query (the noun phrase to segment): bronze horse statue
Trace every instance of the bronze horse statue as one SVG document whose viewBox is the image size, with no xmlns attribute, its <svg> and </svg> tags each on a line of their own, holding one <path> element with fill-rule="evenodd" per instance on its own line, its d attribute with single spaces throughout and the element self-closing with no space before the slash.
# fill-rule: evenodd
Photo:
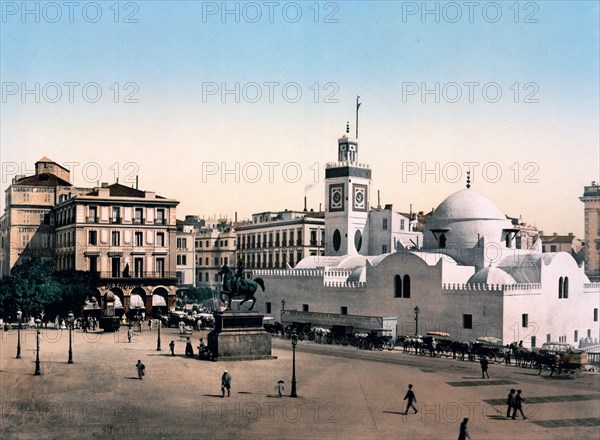
<svg viewBox="0 0 600 440">
<path fill-rule="evenodd" d="M 227 310 L 231 310 L 231 300 L 235 297 L 245 297 L 238 306 L 238 310 L 244 302 L 251 300 L 252 304 L 248 310 L 252 310 L 256 301 L 254 295 L 259 285 L 264 292 L 265 289 L 263 278 L 256 278 L 252 279 L 240 277 L 234 274 L 233 270 L 228 265 L 223 265 L 218 274 L 223 276 L 223 289 L 220 293 L 221 300 L 225 303 L 224 295 L 228 296 L 227 305 Z"/>
</svg>

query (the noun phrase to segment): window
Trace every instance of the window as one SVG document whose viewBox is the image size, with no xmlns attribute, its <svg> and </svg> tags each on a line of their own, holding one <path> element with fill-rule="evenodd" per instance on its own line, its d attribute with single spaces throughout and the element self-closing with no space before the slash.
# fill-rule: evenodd
<svg viewBox="0 0 600 440">
<path fill-rule="evenodd" d="M 179 285 L 183 284 L 183 273 L 180 271 L 176 271 L 177 284 Z"/>
<path fill-rule="evenodd" d="M 578 330 L 574 330 L 574 341 L 575 343 L 578 342 Z"/>
<path fill-rule="evenodd" d="M 209 272 L 205 273 L 205 282 L 208 282 L 209 280 L 209 273 L 207 273 Z"/>
<path fill-rule="evenodd" d="M 97 261 L 98 257 L 96 256 L 90 256 L 89 259 L 89 271 L 94 273 L 98 271 Z"/>
<path fill-rule="evenodd" d="M 410 298 L 411 296 L 411 281 L 409 275 L 404 275 L 403 280 L 403 298 Z"/>
<path fill-rule="evenodd" d="M 560 277 L 558 281 L 558 295 L 559 299 L 563 298 L 563 277 Z"/>
<path fill-rule="evenodd" d="M 523 328 L 527 328 L 528 326 L 528 314 L 522 314 L 522 326 Z"/>
<path fill-rule="evenodd" d="M 568 277 L 566 277 L 564 278 L 563 287 L 563 298 L 568 298 Z"/>
<path fill-rule="evenodd" d="M 463 314 L 463 329 L 472 329 L 472 315 L 470 314 Z"/>
<path fill-rule="evenodd" d="M 388 251 L 388 246 L 386 245 L 382 245 L 382 254 L 386 254 Z"/>
<path fill-rule="evenodd" d="M 97 222 L 97 207 L 89 207 L 88 216 L 88 222 L 95 223 Z"/>
<path fill-rule="evenodd" d="M 112 234 L 112 245 L 115 246 L 120 246 L 120 232 L 118 231 L 113 231 Z"/>
<path fill-rule="evenodd" d="M 185 255 L 177 255 L 177 265 L 186 265 L 187 263 L 187 256 Z"/>
<path fill-rule="evenodd" d="M 157 258 L 156 261 L 156 275 L 159 277 L 164 277 L 164 274 L 165 262 L 164 258 Z"/>
<path fill-rule="evenodd" d="M 120 208 L 118 207 L 112 207 L 111 223 L 113 223 L 117 224 L 121 222 L 120 212 Z"/>
<path fill-rule="evenodd" d="M 591 338 L 591 329 L 587 329 L 587 338 Z"/>
<path fill-rule="evenodd" d="M 177 238 L 177 248 L 182 249 L 186 249 L 187 247 L 187 239 L 185 238 Z"/>
<path fill-rule="evenodd" d="M 551 248 L 551 252 L 556 252 L 556 245 L 551 245 L 550 248 Z"/>
<path fill-rule="evenodd" d="M 593 314 L 593 318 L 594 322 L 597 322 L 598 320 L 598 308 L 594 308 Z"/>
<path fill-rule="evenodd" d="M 342 315 L 346 315 L 348 314 L 347 307 L 343 306 L 340 308 L 340 312 Z"/>
<path fill-rule="evenodd" d="M 135 245 L 139 247 L 142 246 L 143 246 L 143 232 L 135 232 Z"/>
<path fill-rule="evenodd" d="M 88 244 L 91 245 L 97 245 L 97 231 L 89 231 L 88 234 Z"/>
<path fill-rule="evenodd" d="M 535 348 L 536 346 L 536 336 L 531 336 L 531 348 Z"/>
<path fill-rule="evenodd" d="M 394 278 L 394 297 L 397 298 L 402 298 L 402 279 L 400 275 L 395 275 Z"/>
<path fill-rule="evenodd" d="M 282 246 L 286 246 L 287 244 L 287 231 L 283 231 L 282 234 Z"/>
<path fill-rule="evenodd" d="M 119 277 L 120 275 L 120 258 L 116 257 L 117 258 L 112 258 L 111 261 L 112 277 Z"/>
<path fill-rule="evenodd" d="M 388 228 L 388 219 L 385 219 L 384 217 L 383 222 L 382 229 L 385 230 L 389 229 Z"/>
<path fill-rule="evenodd" d="M 217 282 L 219 281 L 219 277 L 217 273 L 215 273 L 214 276 L 214 281 Z"/>
<path fill-rule="evenodd" d="M 401 219 L 400 224 L 400 229 L 403 230 L 405 229 L 405 220 L 403 219 Z"/>
<path fill-rule="evenodd" d="M 310 245 L 312 246 L 316 246 L 317 244 L 317 231 L 315 230 L 311 230 L 310 233 Z"/>
<path fill-rule="evenodd" d="M 165 236 L 163 232 L 157 232 L 156 237 L 156 245 L 160 247 L 164 247 L 165 245 Z"/>
<path fill-rule="evenodd" d="M 219 266 L 219 259 L 218 257 L 214 257 L 214 266 Z"/>
<path fill-rule="evenodd" d="M 143 258 L 135 258 L 134 261 L 134 273 L 135 277 L 142 277 L 143 275 Z"/>
<path fill-rule="evenodd" d="M 209 259 L 207 256 L 205 259 L 205 265 L 208 266 L 209 266 Z"/>
<path fill-rule="evenodd" d="M 134 223 L 137 224 L 142 224 L 143 222 L 143 208 L 135 208 Z"/>
<path fill-rule="evenodd" d="M 271 310 L 272 305 L 271 302 L 266 302 L 266 307 L 265 307 L 267 315 L 268 314 L 272 313 Z"/>
<path fill-rule="evenodd" d="M 307 304 L 303 304 L 302 307 L 303 312 L 308 312 L 309 310 L 309 305 Z"/>
<path fill-rule="evenodd" d="M 165 213 L 164 209 L 157 209 L 156 224 L 162 225 L 166 224 L 165 217 Z"/>
</svg>

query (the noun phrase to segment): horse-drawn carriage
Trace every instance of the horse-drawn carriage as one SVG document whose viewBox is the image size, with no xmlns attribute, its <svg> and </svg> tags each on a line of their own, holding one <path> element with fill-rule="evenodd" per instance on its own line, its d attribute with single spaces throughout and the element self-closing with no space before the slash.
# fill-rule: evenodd
<svg viewBox="0 0 600 440">
<path fill-rule="evenodd" d="M 537 356 L 536 362 L 540 375 L 543 368 L 549 368 L 552 376 L 555 371 L 559 374 L 565 373 L 569 374 L 573 374 L 582 369 L 582 367 L 588 363 L 588 357 L 587 352 L 573 348 L 570 344 L 553 342 L 548 342 L 543 344 Z"/>
<path fill-rule="evenodd" d="M 394 349 L 395 345 L 393 336 L 392 331 L 388 329 L 383 328 L 381 329 L 376 329 L 372 330 L 368 333 L 360 334 L 364 336 L 357 345 L 359 348 L 370 349 L 376 349 L 382 351 L 384 348 L 390 351 Z"/>
</svg>

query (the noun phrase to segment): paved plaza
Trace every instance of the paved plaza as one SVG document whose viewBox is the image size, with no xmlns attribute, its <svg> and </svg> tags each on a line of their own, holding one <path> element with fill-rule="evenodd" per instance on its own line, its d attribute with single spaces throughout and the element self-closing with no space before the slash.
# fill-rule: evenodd
<svg viewBox="0 0 600 440">
<path fill-rule="evenodd" d="M 290 341 L 273 338 L 273 353 L 278 359 L 237 362 L 207 362 L 183 357 L 184 345 L 173 328 L 161 331 L 162 352 L 156 351 L 157 332 L 145 329 L 128 344 L 125 330 L 112 334 L 75 332 L 73 349 L 74 364 L 68 364 L 68 331 L 43 330 L 41 341 L 41 376 L 35 376 L 35 331 L 29 330 L 22 332 L 22 359 L 15 359 L 17 340 L 16 331 L 3 332 L 0 348 L 1 437 L 7 439 L 143 438 L 292 439 L 457 439 L 461 420 L 468 416 L 471 439 L 597 439 L 600 435 L 600 375 L 596 372 L 582 374 L 574 378 L 538 376 L 537 370 L 495 365 L 490 365 L 490 379 L 482 380 L 479 365 L 475 363 L 403 354 L 401 349 L 380 352 L 359 350 L 349 347 L 322 345 L 306 341 L 300 342 L 296 353 L 297 365 L 298 398 L 289 398 L 292 357 Z M 525 400 L 524 410 L 528 421 L 506 419 L 505 398 L 511 388 L 522 389 Z M 409 383 L 413 384 L 419 413 L 404 416 L 403 398 Z M 221 398 L 220 377 L 225 368 L 233 375 L 231 397 Z M 138 380 L 135 365 L 139 358 L 147 366 L 144 380 Z M 275 388 L 279 379 L 285 380 L 284 397 L 279 398 Z M 168 346 L 172 338 L 176 343 L 176 357 L 170 356 Z M 207 334 L 195 331 L 193 339 L 195 353 L 199 338 Z"/>
</svg>

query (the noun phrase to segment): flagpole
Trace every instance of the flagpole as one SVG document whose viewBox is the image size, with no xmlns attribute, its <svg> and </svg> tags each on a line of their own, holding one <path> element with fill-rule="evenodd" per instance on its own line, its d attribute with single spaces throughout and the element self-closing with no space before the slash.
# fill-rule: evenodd
<svg viewBox="0 0 600 440">
<path fill-rule="evenodd" d="M 359 100 L 360 96 L 357 95 L 356 104 L 356 139 L 358 139 L 358 114 L 360 105 Z"/>
</svg>

